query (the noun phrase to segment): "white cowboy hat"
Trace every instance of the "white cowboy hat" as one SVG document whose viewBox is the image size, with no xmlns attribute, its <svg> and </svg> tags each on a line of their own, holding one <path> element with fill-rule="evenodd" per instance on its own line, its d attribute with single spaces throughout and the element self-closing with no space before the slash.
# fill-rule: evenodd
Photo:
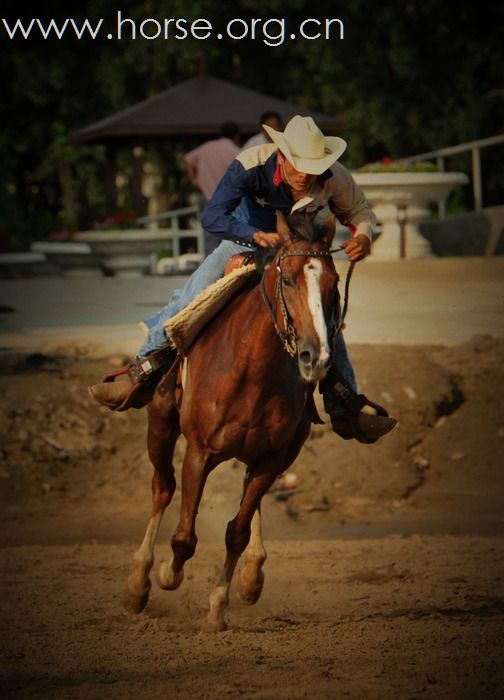
<svg viewBox="0 0 504 700">
<path fill-rule="evenodd" d="M 279 132 L 264 123 L 263 128 L 279 149 L 296 170 L 308 174 L 320 175 L 332 165 L 342 154 L 345 150 L 347 145 L 345 141 L 338 137 L 325 137 L 312 118 L 296 115 L 286 125 L 284 132 Z"/>
</svg>

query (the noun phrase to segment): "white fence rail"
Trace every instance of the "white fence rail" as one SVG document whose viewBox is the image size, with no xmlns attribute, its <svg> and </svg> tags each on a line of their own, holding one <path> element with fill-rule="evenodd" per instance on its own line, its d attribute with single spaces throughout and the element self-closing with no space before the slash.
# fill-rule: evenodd
<svg viewBox="0 0 504 700">
<path fill-rule="evenodd" d="M 424 161 L 429 160 L 435 160 L 439 171 L 445 171 L 445 159 L 450 156 L 462 154 L 470 151 L 472 155 L 472 183 L 474 203 L 474 211 L 480 211 L 483 207 L 482 182 L 481 153 L 481 149 L 503 144 L 504 142 L 504 134 L 499 134 L 494 136 L 439 149 L 433 151 L 415 155 L 401 160 L 403 163 Z M 444 211 L 440 211 L 440 215 L 444 217 Z"/>
</svg>

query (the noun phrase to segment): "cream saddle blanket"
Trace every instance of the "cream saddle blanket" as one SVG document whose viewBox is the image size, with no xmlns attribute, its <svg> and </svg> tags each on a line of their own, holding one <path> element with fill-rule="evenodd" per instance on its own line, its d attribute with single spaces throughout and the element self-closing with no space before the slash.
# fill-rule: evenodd
<svg viewBox="0 0 504 700">
<path fill-rule="evenodd" d="M 197 336 L 207 324 L 236 294 L 243 287 L 255 272 L 255 263 L 234 270 L 209 286 L 203 291 L 186 307 L 164 324 L 166 332 L 181 355 L 185 356 Z"/>
</svg>

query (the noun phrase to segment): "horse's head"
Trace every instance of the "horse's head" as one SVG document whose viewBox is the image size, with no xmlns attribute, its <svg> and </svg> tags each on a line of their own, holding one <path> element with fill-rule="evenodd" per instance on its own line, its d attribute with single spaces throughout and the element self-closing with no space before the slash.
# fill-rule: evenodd
<svg viewBox="0 0 504 700">
<path fill-rule="evenodd" d="M 338 278 L 330 251 L 330 247 L 334 232 L 334 220 L 330 226 L 317 226 L 305 215 L 297 215 L 286 218 L 278 212 L 277 217 L 277 229 L 283 244 L 277 253 L 268 274 L 275 275 L 275 287 L 272 298 L 276 298 L 274 316 L 277 330 L 287 351 L 297 359 L 301 377 L 308 382 L 317 382 L 325 376 L 330 360 L 328 327 L 333 319 L 334 311 L 339 308 L 337 286 Z"/>
</svg>

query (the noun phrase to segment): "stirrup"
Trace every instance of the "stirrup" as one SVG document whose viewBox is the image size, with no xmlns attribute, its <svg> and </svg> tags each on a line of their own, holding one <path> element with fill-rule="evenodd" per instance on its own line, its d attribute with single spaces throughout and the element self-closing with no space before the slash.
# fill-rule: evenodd
<svg viewBox="0 0 504 700">
<path fill-rule="evenodd" d="M 397 423 L 396 419 L 389 417 L 388 412 L 382 407 L 370 401 L 363 395 L 359 395 L 364 401 L 363 407 L 369 405 L 377 410 L 377 415 L 372 415 L 363 411 L 353 415 L 349 413 L 342 415 L 331 416 L 332 430 L 345 440 L 355 439 L 359 442 L 366 444 L 373 444 L 381 437 L 385 435 L 395 427 Z"/>
<path fill-rule="evenodd" d="M 128 373 L 131 379 L 135 384 L 138 383 L 148 382 L 154 375 L 160 375 L 172 366 L 178 352 L 170 341 L 157 350 L 153 351 L 143 358 L 137 358 L 128 369 Z"/>
<path fill-rule="evenodd" d="M 144 358 L 138 358 L 133 362 L 105 375 L 102 379 L 104 383 L 113 382 L 121 375 L 127 374 L 132 382 L 132 386 L 120 403 L 107 406 L 113 411 L 124 411 L 130 408 L 142 408 L 152 400 L 154 393 L 161 378 L 173 365 L 178 352 L 172 344 L 168 343 L 160 349 L 153 352 Z"/>
<path fill-rule="evenodd" d="M 333 386 L 324 390 L 324 402 L 326 410 L 331 417 L 333 431 L 345 440 L 354 439 L 362 443 L 371 444 L 375 442 L 381 437 L 391 431 L 397 423 L 395 419 L 390 417 L 388 411 L 382 406 L 370 400 L 363 394 L 358 394 L 343 381 L 337 381 Z M 340 412 L 344 407 L 344 413 Z"/>
</svg>

